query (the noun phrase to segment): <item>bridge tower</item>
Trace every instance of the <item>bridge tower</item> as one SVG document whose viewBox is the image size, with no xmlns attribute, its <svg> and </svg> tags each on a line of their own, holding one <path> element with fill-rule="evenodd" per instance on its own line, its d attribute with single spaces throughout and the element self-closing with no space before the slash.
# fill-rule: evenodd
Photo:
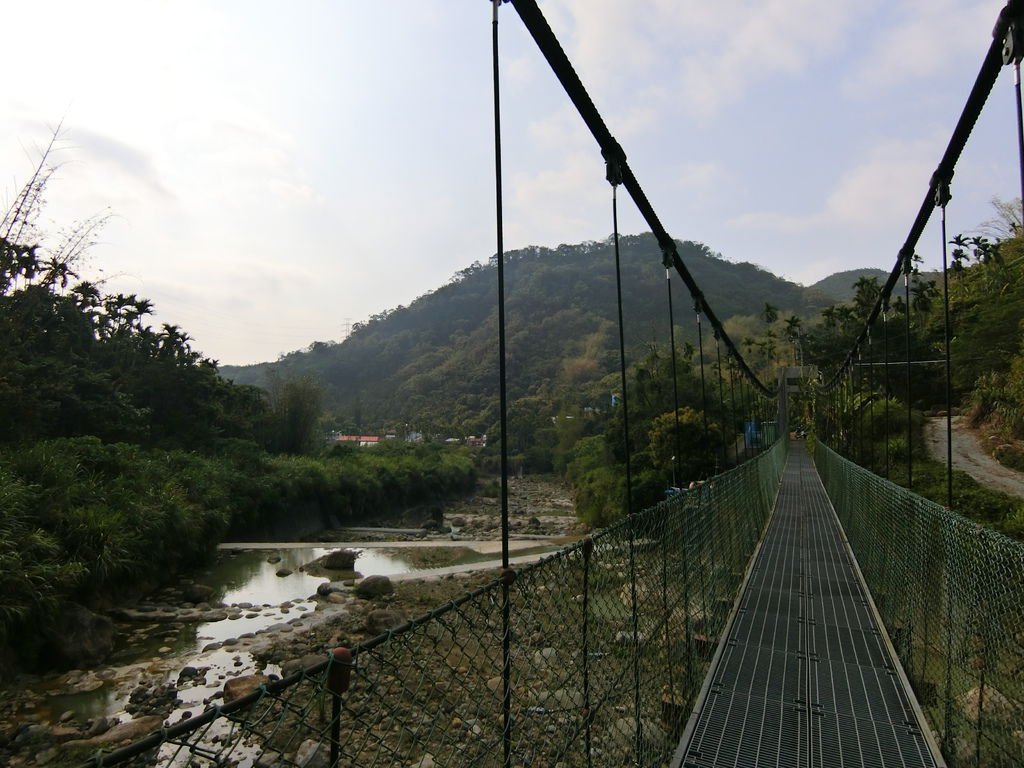
<svg viewBox="0 0 1024 768">
<path fill-rule="evenodd" d="M 802 394 L 809 392 L 809 385 L 818 379 L 818 370 L 816 366 L 792 366 L 779 368 L 778 376 L 779 390 L 778 404 L 779 434 L 784 434 L 797 424 L 791 421 L 791 410 L 796 399 Z M 799 422 L 800 414 L 794 414 Z"/>
</svg>

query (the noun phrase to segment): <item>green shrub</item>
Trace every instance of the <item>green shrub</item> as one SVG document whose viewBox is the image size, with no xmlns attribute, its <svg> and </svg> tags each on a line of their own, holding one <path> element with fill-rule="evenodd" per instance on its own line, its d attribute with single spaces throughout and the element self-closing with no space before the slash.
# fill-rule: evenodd
<svg viewBox="0 0 1024 768">
<path fill-rule="evenodd" d="M 321 457 L 269 456 L 250 443 L 227 441 L 214 454 L 149 449 L 122 443 L 105 444 L 93 436 L 48 440 L 0 453 L 0 640 L 23 624 L 44 623 L 47 612 L 62 599 L 99 603 L 130 585 L 135 589 L 164 582 L 205 561 L 231 530 L 250 530 L 286 517 L 295 509 L 313 504 L 343 520 L 473 491 L 477 480 L 471 454 L 459 448 L 397 446 L 386 450 L 330 451 Z"/>
<path fill-rule="evenodd" d="M 1001 464 L 1012 469 L 1024 472 L 1024 451 L 1014 445 L 1008 444 L 997 446 L 993 454 L 994 458 Z"/>
<path fill-rule="evenodd" d="M 78 584 L 85 570 L 79 563 L 68 561 L 64 556 L 59 542 L 54 535 L 40 528 L 30 512 L 34 502 L 35 490 L 0 467 L 0 641 L 19 634 L 19 630 L 29 625 L 46 621 L 55 609 L 60 595 Z"/>
</svg>

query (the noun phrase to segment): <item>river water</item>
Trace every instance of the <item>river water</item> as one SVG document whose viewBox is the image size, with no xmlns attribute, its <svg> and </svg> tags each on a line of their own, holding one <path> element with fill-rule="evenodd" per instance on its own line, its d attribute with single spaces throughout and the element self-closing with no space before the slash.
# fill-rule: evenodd
<svg viewBox="0 0 1024 768">
<path fill-rule="evenodd" d="M 166 682 L 176 681 L 179 669 L 196 662 L 210 668 L 207 678 L 212 685 L 180 691 L 178 712 L 204 706 L 200 698 L 219 689 L 228 673 L 234 675 L 256 671 L 252 657 L 242 649 L 220 644 L 302 618 L 314 612 L 317 605 L 311 598 L 327 577 L 311 575 L 300 569 L 338 547 L 264 544 L 258 549 L 223 548 L 213 566 L 195 575 L 195 580 L 215 590 L 209 602 L 235 609 L 226 620 L 192 623 L 138 623 L 119 626 L 115 648 L 104 669 L 82 687 L 95 689 L 66 693 L 66 678 L 51 679 L 31 688 L 45 696 L 45 705 L 36 712 L 52 720 L 70 710 L 81 722 L 98 716 L 123 716 L 133 684 L 163 669 Z M 389 544 L 387 553 L 371 547 L 362 547 L 346 544 L 359 552 L 354 572 L 337 572 L 336 579 L 349 579 L 374 575 L 396 576 L 410 571 L 410 565 Z M 287 576 L 276 575 L 282 567 L 293 571 Z M 266 668 L 267 675 L 281 672 L 277 668 Z"/>
<path fill-rule="evenodd" d="M 179 671 L 187 665 L 202 666 L 206 683 L 178 689 L 179 702 L 171 716 L 171 722 L 202 710 L 228 677 L 260 671 L 266 674 L 280 674 L 281 670 L 271 665 L 258 671 L 254 659 L 244 648 L 236 647 L 237 639 L 304 620 L 315 612 L 317 603 L 311 598 L 327 577 L 310 575 L 301 568 L 337 548 L 357 549 L 356 571 L 331 574 L 335 581 L 375 575 L 415 578 L 421 573 L 437 574 L 481 567 L 478 562 L 422 572 L 413 570 L 401 553 L 401 549 L 458 546 L 474 550 L 480 558 L 497 557 L 499 543 L 490 541 L 433 542 L 348 542 L 329 545 L 282 543 L 224 545 L 216 563 L 194 576 L 196 581 L 215 589 L 210 605 L 223 604 L 230 609 L 229 619 L 196 623 L 162 622 L 121 624 L 116 649 L 103 669 L 86 673 L 85 686 L 75 682 L 69 685 L 83 690 L 68 693 L 69 681 L 65 676 L 32 686 L 32 690 L 46 698 L 36 713 L 51 721 L 70 710 L 80 722 L 100 716 L 127 718 L 126 709 L 132 689 L 142 681 L 177 682 Z M 538 540 L 514 542 L 515 548 L 537 548 Z M 276 575 L 283 567 L 293 572 L 284 576 Z"/>
</svg>

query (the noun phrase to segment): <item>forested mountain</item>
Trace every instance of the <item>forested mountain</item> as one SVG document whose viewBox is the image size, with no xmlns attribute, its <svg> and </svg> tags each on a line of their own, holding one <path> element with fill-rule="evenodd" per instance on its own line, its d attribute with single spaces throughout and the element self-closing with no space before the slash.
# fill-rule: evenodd
<svg viewBox="0 0 1024 768">
<path fill-rule="evenodd" d="M 860 278 L 876 278 L 880 284 L 884 284 L 888 277 L 889 273 L 881 269 L 873 268 L 860 268 L 835 273 L 826 277 L 810 286 L 811 289 L 819 291 L 835 302 L 840 303 L 852 301 L 855 294 L 855 285 Z"/>
<path fill-rule="evenodd" d="M 496 264 L 476 263 L 456 274 L 448 284 L 415 300 L 411 305 L 384 312 L 355 327 L 350 337 L 340 344 L 314 342 L 307 350 L 290 353 L 274 363 L 222 368 L 221 374 L 239 383 L 264 384 L 267 370 L 275 366 L 282 377 L 312 375 L 324 385 L 327 409 L 336 415 L 338 428 L 355 430 L 406 429 L 432 434 L 464 435 L 488 431 L 497 421 Z M 537 409 L 553 414 L 607 404 L 615 383 L 602 380 L 617 369 L 616 297 L 613 252 L 610 240 L 549 248 L 533 247 L 506 253 L 509 399 L 538 398 Z M 776 277 L 752 264 L 727 262 L 701 243 L 681 242 L 678 251 L 722 320 L 738 315 L 760 316 L 767 300 L 785 313 L 811 314 L 831 303 L 825 295 Z M 660 250 L 652 234 L 644 234 L 620 239 L 627 346 L 635 360 L 653 343 L 666 344 L 668 337 L 667 294 Z M 678 344 L 696 343 L 696 326 L 691 300 L 677 277 L 672 283 Z M 714 342 L 705 324 L 705 345 Z"/>
</svg>

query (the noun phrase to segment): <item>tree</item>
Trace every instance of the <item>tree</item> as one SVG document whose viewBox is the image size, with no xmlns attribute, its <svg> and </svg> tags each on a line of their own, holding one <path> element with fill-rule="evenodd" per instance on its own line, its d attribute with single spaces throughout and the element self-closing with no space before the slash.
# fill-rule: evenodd
<svg viewBox="0 0 1024 768">
<path fill-rule="evenodd" d="M 854 285 L 855 293 L 853 302 L 857 318 L 862 321 L 866 320 L 876 303 L 881 292 L 877 277 L 871 277 L 863 276 L 857 280 Z"/>
<path fill-rule="evenodd" d="M 915 311 L 921 314 L 926 314 L 931 310 L 934 300 L 940 295 L 934 281 L 928 280 L 918 280 L 913 283 L 911 287 L 911 308 Z"/>
<path fill-rule="evenodd" d="M 995 217 L 982 223 L 979 227 L 979 231 L 984 235 L 996 241 L 1008 240 L 1020 236 L 1024 231 L 1022 227 L 1022 203 L 1021 198 L 1015 198 L 1005 202 L 997 196 L 992 198 L 990 202 L 996 213 Z"/>
<path fill-rule="evenodd" d="M 269 448 L 275 452 L 298 454 L 309 452 L 319 445 L 322 437 L 318 428 L 319 421 L 322 413 L 323 386 L 309 375 L 282 375 L 275 367 L 267 372 L 267 390 L 270 407 L 270 421 Z"/>
<path fill-rule="evenodd" d="M 93 217 L 53 241 L 35 228 L 47 182 L 52 176 L 45 154 L 35 173 L 0 220 L 0 402 L 0 442 L 25 442 L 52 437 L 97 436 L 104 440 L 190 448 L 209 446 L 222 437 L 253 438 L 253 426 L 263 406 L 253 390 L 234 386 L 217 375 L 216 363 L 192 349 L 190 336 L 178 326 L 165 324 L 157 331 L 144 324 L 153 307 L 150 301 L 131 294 L 104 295 L 99 284 L 80 279 L 75 268 L 105 219 Z"/>
</svg>

